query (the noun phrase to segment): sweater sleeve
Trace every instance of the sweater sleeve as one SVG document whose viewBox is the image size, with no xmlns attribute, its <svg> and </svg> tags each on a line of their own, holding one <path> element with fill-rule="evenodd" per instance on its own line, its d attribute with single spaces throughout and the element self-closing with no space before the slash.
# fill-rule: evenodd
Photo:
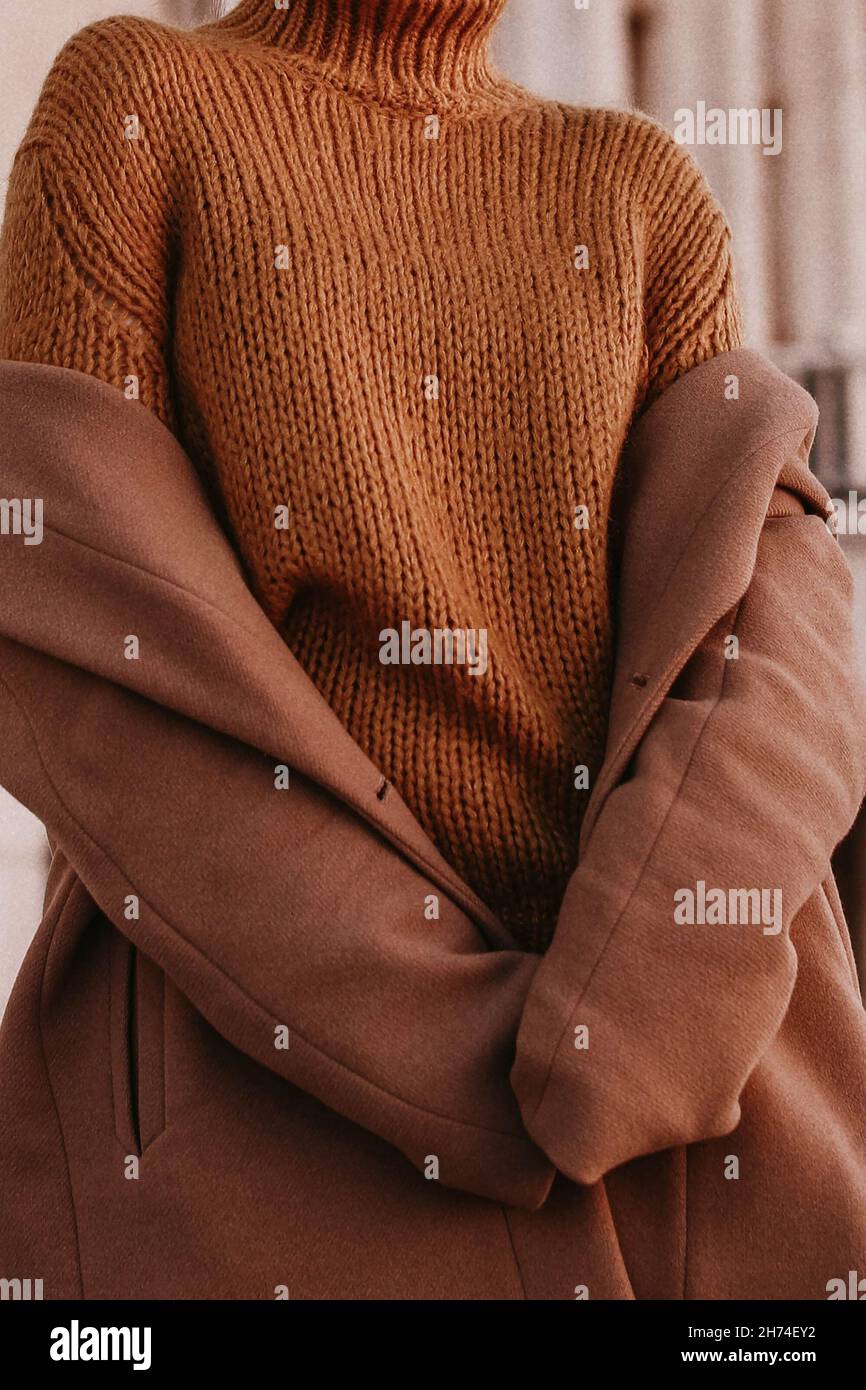
<svg viewBox="0 0 866 1390">
<path fill-rule="evenodd" d="M 715 356 L 743 346 L 743 321 L 734 278 L 730 226 L 692 156 L 668 134 L 654 127 L 642 160 L 644 221 L 644 331 L 645 394 L 642 404 L 646 407 L 683 374 Z"/>
<path fill-rule="evenodd" d="M 125 20 L 93 25 L 73 37 L 54 61 L 12 168 L 0 247 L 0 358 L 59 366 L 95 376 L 147 405 L 172 426 L 168 361 L 170 228 L 171 199 L 167 173 L 168 147 L 161 120 L 148 97 L 148 55 L 139 38 L 139 24 Z"/>
</svg>

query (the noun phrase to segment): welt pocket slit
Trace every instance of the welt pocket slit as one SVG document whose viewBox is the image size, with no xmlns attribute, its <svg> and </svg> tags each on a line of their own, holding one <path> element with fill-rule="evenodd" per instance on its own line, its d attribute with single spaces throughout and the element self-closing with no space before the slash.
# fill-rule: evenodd
<svg viewBox="0 0 866 1390">
<path fill-rule="evenodd" d="M 112 1093 L 116 1134 L 126 1152 L 141 1155 L 165 1127 L 164 1036 L 165 980 L 162 971 L 119 933 L 114 933 L 111 942 L 110 969 L 110 1008 Z"/>
</svg>

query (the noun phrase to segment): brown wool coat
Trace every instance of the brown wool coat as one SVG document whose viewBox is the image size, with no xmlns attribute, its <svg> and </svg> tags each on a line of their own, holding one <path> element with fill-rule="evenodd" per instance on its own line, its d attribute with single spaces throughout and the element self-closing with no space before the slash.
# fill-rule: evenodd
<svg viewBox="0 0 866 1390">
<path fill-rule="evenodd" d="M 0 1033 L 0 1277 L 44 1278 L 46 1298 L 274 1298 L 323 1299 L 826 1298 L 828 1281 L 866 1270 L 866 1021 L 829 856 L 855 818 L 866 784 L 866 697 L 855 675 L 849 574 L 825 523 L 827 496 L 806 469 L 816 410 L 806 394 L 754 354 L 736 351 L 695 369 L 665 393 L 635 427 L 623 463 L 619 644 L 607 753 L 582 829 L 580 857 L 547 955 L 526 955 L 450 868 L 325 703 L 254 601 L 179 443 L 145 408 L 69 369 L 11 364 L 0 366 L 5 493 L 45 499 L 43 544 L 0 537 L 0 781 L 45 822 L 56 848 L 42 922 L 17 980 Z M 781 889 L 785 929 L 674 923 L 674 893 L 702 880 L 710 887 Z M 739 376 L 739 401 L 724 398 L 729 373 Z M 273 785 L 280 764 L 291 768 L 289 790 Z M 739 638 L 739 659 L 724 657 L 729 635 Z"/>
</svg>

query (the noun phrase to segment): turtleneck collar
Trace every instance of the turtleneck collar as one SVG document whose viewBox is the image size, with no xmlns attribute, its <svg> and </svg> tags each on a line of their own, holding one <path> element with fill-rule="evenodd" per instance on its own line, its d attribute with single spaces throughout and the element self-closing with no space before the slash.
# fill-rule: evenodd
<svg viewBox="0 0 866 1390">
<path fill-rule="evenodd" d="M 287 5 L 270 0 L 242 0 L 228 15 L 209 28 L 224 36 L 264 43 L 295 55 L 301 62 L 341 88 L 375 99 L 430 108 L 500 95 L 517 90 L 489 65 L 488 38 L 507 0 L 289 0 Z"/>
</svg>

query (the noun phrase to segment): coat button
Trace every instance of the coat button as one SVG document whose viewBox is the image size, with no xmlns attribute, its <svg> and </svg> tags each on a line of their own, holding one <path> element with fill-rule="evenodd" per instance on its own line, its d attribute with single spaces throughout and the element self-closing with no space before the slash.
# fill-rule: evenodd
<svg viewBox="0 0 866 1390">
<path fill-rule="evenodd" d="M 644 688 L 648 683 L 649 679 L 648 675 L 637 673 L 631 676 L 630 681 L 631 684 L 639 688 Z"/>
</svg>

